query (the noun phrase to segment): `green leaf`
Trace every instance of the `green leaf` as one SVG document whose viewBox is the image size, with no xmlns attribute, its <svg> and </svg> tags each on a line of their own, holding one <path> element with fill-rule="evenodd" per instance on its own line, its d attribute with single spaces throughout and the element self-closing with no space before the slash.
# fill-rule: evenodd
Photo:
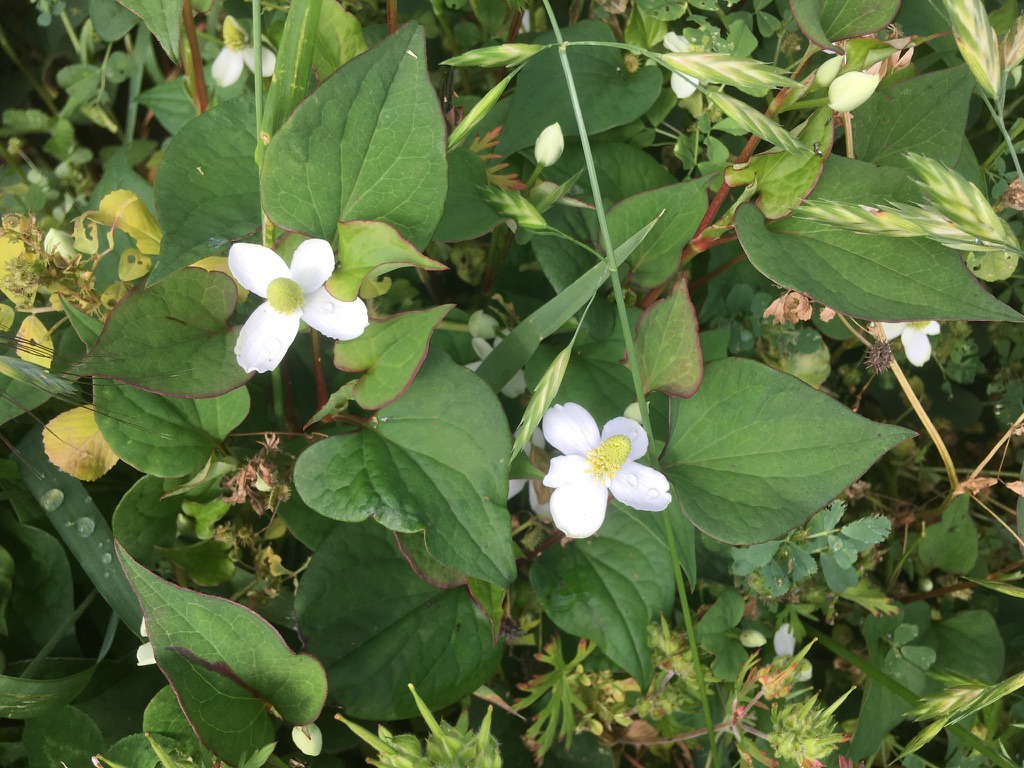
<svg viewBox="0 0 1024 768">
<path fill-rule="evenodd" d="M 22 677 L 0 676 L 0 717 L 25 720 L 39 716 L 73 701 L 91 680 L 95 668 L 89 668 L 70 676 L 50 679 L 30 679 Z"/>
<path fill-rule="evenodd" d="M 170 746 L 188 756 L 193 758 L 192 762 L 201 765 L 213 764 L 208 753 L 199 742 L 195 733 L 184 713 L 172 687 L 168 685 L 160 689 L 149 702 L 144 710 L 142 727 L 144 732 L 154 735 L 159 743 L 165 747 Z"/>
<path fill-rule="evenodd" d="M 795 379 L 753 361 L 735 358 L 708 363 L 700 389 L 690 400 L 672 399 L 670 414 L 671 431 L 660 466 L 674 486 L 687 516 L 705 533 L 730 544 L 749 544 L 777 537 L 802 524 L 861 475 L 882 453 L 913 434 L 909 430 L 871 422 Z"/>
<path fill-rule="evenodd" d="M 929 640 L 934 640 L 937 654 L 933 671 L 959 675 L 992 684 L 999 682 L 1002 678 L 1006 656 L 1006 649 L 1000 629 L 991 613 L 983 610 L 967 610 L 959 613 L 943 621 L 932 624 Z"/>
<path fill-rule="evenodd" d="M 444 565 L 501 586 L 508 586 L 515 574 L 507 507 L 507 464 L 511 443 L 505 416 L 494 394 L 473 373 L 452 362 L 441 352 L 429 356 L 405 396 L 377 413 L 378 427 L 324 440 L 303 452 L 296 463 L 294 479 L 297 491 L 308 506 L 331 519 L 355 522 L 374 516 L 383 526 L 406 534 L 424 529 L 429 552 Z"/>
<path fill-rule="evenodd" d="M 423 255 L 400 235 L 394 228 L 385 223 L 373 221 L 357 221 L 341 224 L 337 227 L 339 268 L 326 283 L 327 290 L 341 301 L 352 301 L 358 296 L 360 288 L 367 280 L 374 280 L 396 269 L 408 266 L 429 271 L 444 270 L 445 266 Z"/>
<path fill-rule="evenodd" d="M 917 553 L 926 569 L 937 569 L 950 573 L 967 573 L 974 565 L 978 556 L 978 534 L 970 517 L 969 510 L 969 496 L 964 494 L 955 498 L 944 511 L 940 522 L 926 526 L 917 548 Z"/>
<path fill-rule="evenodd" d="M 905 321 L 939 319 L 990 320 L 1021 320 L 1017 313 L 987 293 L 965 267 L 958 255 L 941 245 L 922 238 L 895 238 L 850 232 L 824 222 L 816 222 L 792 216 L 768 226 L 762 214 L 752 205 L 743 205 L 736 213 L 736 232 L 752 264 L 767 277 L 782 286 L 805 293 L 813 299 L 843 313 L 878 321 Z M 849 170 L 871 176 L 879 171 L 862 162 L 851 168 L 846 161 L 831 168 L 826 174 Z M 879 188 L 876 199 L 885 199 L 887 190 Z"/>
<path fill-rule="evenodd" d="M 271 142 L 264 157 L 261 191 L 267 214 L 278 226 L 329 240 L 333 238 L 339 222 L 364 219 L 388 222 L 417 248 L 426 245 L 442 213 L 447 183 L 444 126 L 435 93 L 425 73 L 426 55 L 422 28 L 410 23 L 366 53 L 350 61 L 303 102 Z"/>
<path fill-rule="evenodd" d="M 95 722 L 81 710 L 71 706 L 64 706 L 59 709 L 31 719 L 26 722 L 23 734 L 23 740 L 30 768 L 48 768 L 65 765 L 69 768 L 85 768 L 90 765 L 92 756 L 103 749 L 105 741 Z"/>
<path fill-rule="evenodd" d="M 236 571 L 235 563 L 230 556 L 232 546 L 228 543 L 211 539 L 180 547 L 159 549 L 172 563 L 185 569 L 192 580 L 199 586 L 214 587 L 229 581 Z"/>
<path fill-rule="evenodd" d="M 491 231 L 501 222 L 501 218 L 482 196 L 481 189 L 487 186 L 485 162 L 481 157 L 466 146 L 461 146 L 449 152 L 449 187 L 443 213 L 433 237 L 439 241 L 454 242 L 474 239 Z"/>
<path fill-rule="evenodd" d="M 748 655 L 746 650 L 735 636 L 730 636 L 730 631 L 738 626 L 743 616 L 744 604 L 742 595 L 734 589 L 725 589 L 695 628 L 699 643 L 716 657 L 711 666 L 712 672 L 720 678 L 733 678 L 738 674 Z"/>
<path fill-rule="evenodd" d="M 581 46 L 569 47 L 567 53 L 579 100 L 583 107 L 588 132 L 592 135 L 629 123 L 643 115 L 655 102 L 662 88 L 663 76 L 657 67 L 642 67 L 634 74 L 629 74 L 623 65 L 621 52 L 612 48 Z M 566 137 L 579 134 L 557 49 L 550 48 L 532 56 L 520 74 L 497 151 L 503 157 L 525 148 L 532 148 L 540 132 L 551 123 L 559 122 Z M 614 33 L 607 24 L 594 20 L 587 20 L 561 30 L 564 40 L 616 43 Z M 552 32 L 545 32 L 530 42 L 537 44 L 555 43 Z M 564 157 L 559 166 L 568 168 Z M 571 168 L 570 175 L 579 168 Z"/>
<path fill-rule="evenodd" d="M 88 0 L 88 18 L 92 21 L 93 27 L 99 37 L 107 42 L 114 42 L 119 40 L 132 30 L 139 20 L 137 16 L 115 0 Z"/>
<path fill-rule="evenodd" d="M 115 509 L 112 521 L 113 533 L 117 540 L 133 558 L 148 567 L 155 567 L 162 558 L 155 548 L 172 546 L 176 537 L 177 517 L 183 507 L 178 497 L 164 497 L 164 482 L 159 477 L 145 476 L 138 480 L 123 496 Z"/>
<path fill-rule="evenodd" d="M 685 275 L 673 287 L 669 295 L 645 310 L 637 323 L 636 348 L 639 375 L 645 394 L 657 390 L 675 397 L 691 397 L 698 389 L 703 373 L 703 363 L 696 312 L 690 299 Z"/>
<path fill-rule="evenodd" d="M 447 706 L 476 689 L 493 674 L 503 654 L 502 645 L 492 643 L 490 621 L 476 606 L 465 588 L 441 590 L 419 579 L 402 556 L 391 533 L 373 523 L 341 526 L 323 541 L 301 579 L 295 602 L 300 630 L 309 650 L 322 660 L 327 670 L 332 701 L 344 706 L 347 715 L 374 720 L 407 718 L 418 713 L 407 687 L 411 682 L 431 710 Z"/>
<path fill-rule="evenodd" d="M 391 403 L 403 394 L 411 383 L 427 354 L 429 340 L 437 326 L 454 305 L 448 304 L 427 310 L 397 314 L 382 321 L 372 321 L 359 338 L 335 344 L 334 363 L 341 370 L 350 372 L 367 371 L 355 384 L 354 395 L 359 405 L 366 410 L 377 410 Z"/>
<path fill-rule="evenodd" d="M 10 377 L 8 368 L 4 367 L 0 371 L 0 425 L 31 411 L 43 404 L 51 397 L 51 392 L 46 387 L 14 379 Z M 2 358 L 0 366 L 12 365 L 23 362 L 16 358 Z"/>
<path fill-rule="evenodd" d="M 959 159 L 967 122 L 969 102 L 975 82 L 966 66 L 921 75 L 876 92 L 865 104 L 857 109 L 856 134 L 857 158 L 862 161 L 910 169 L 910 165 L 904 155 L 908 152 L 915 152 L 953 167 Z"/>
<path fill-rule="evenodd" d="M 319 80 L 323 80 L 351 59 L 367 50 L 367 46 L 358 19 L 350 13 L 336 0 L 325 0 L 321 8 L 319 23 L 316 28 L 316 42 L 313 61 L 313 66 Z"/>
<path fill-rule="evenodd" d="M 110 527 L 82 482 L 60 471 L 49 462 L 43 448 L 42 429 L 35 429 L 18 444 L 18 450 L 30 470 L 22 471 L 23 482 L 45 512 L 48 519 L 95 588 L 130 630 L 137 633 L 142 614 L 131 588 L 114 558 L 114 541 Z M 52 579 L 56 575 L 51 565 L 46 577 Z"/>
<path fill-rule="evenodd" d="M 95 390 L 96 416 L 101 432 L 118 457 L 142 472 L 160 477 L 180 477 L 200 470 L 224 439 L 248 414 L 250 403 L 247 389 L 240 388 L 218 397 L 200 399 L 170 398 L 115 383 L 109 383 Z"/>
<path fill-rule="evenodd" d="M 273 740 L 276 723 L 267 713 L 270 706 L 286 723 L 300 724 L 314 721 L 322 710 L 327 691 L 323 668 L 313 656 L 293 653 L 273 627 L 249 609 L 226 600 L 184 589 L 158 578 L 134 561 L 120 546 L 117 554 L 143 608 L 147 627 L 158 665 L 170 681 L 185 713 L 200 739 L 216 754 L 231 764 Z"/>
<path fill-rule="evenodd" d="M 177 64 L 179 58 L 179 43 L 181 35 L 182 4 L 181 0 L 117 0 L 124 6 L 138 16 L 157 39 L 171 60 Z"/>
<path fill-rule="evenodd" d="M 858 0 L 854 2 L 847 0 L 790 0 L 794 18 L 805 36 L 818 46 L 827 50 L 836 50 L 831 42 L 875 33 L 893 21 L 900 7 L 900 0 Z"/>
<path fill-rule="evenodd" d="M 148 284 L 153 285 L 194 262 L 222 250 L 231 240 L 241 238 L 260 227 L 260 210 L 258 169 L 253 157 L 256 148 L 254 103 L 247 97 L 221 103 L 187 123 L 172 140 L 160 165 L 154 186 L 155 204 L 163 236 L 160 245 L 160 256 L 154 260 Z"/>
<path fill-rule="evenodd" d="M 660 515 L 634 511 L 613 501 L 607 520 L 596 536 L 546 550 L 530 567 L 530 581 L 547 613 L 558 627 L 565 631 L 594 641 L 603 652 L 633 676 L 644 689 L 648 685 L 652 672 L 646 629 L 656 615 L 670 607 L 674 593 L 671 562 L 661 529 Z"/>
<path fill-rule="evenodd" d="M 238 365 L 234 352 L 238 332 L 228 328 L 227 321 L 236 305 L 235 283 L 227 274 L 196 269 L 181 270 L 153 287 L 137 289 L 124 298 L 108 316 L 99 341 L 72 371 L 77 374 L 116 379 L 137 388 L 174 397 L 211 397 L 239 387 L 251 377 Z"/>
<path fill-rule="evenodd" d="M 662 283 L 674 274 L 679 266 L 682 250 L 694 234 L 707 208 L 707 200 L 704 182 L 697 180 L 655 189 L 626 198 L 608 211 L 608 225 L 613 244 L 621 244 L 653 220 L 658 220 L 646 238 L 633 252 L 629 259 L 631 271 L 630 279 L 640 288 L 651 288 Z"/>
</svg>

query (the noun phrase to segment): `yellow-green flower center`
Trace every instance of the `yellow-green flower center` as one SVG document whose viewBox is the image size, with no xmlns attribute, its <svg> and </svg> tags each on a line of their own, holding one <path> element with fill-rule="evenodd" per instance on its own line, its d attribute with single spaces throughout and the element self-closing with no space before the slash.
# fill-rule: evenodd
<svg viewBox="0 0 1024 768">
<path fill-rule="evenodd" d="M 627 460 L 631 449 L 631 441 L 625 435 L 613 435 L 604 441 L 597 447 L 587 453 L 587 459 L 590 473 L 603 483 L 608 484 L 622 467 Z"/>
<path fill-rule="evenodd" d="M 244 30 L 230 14 L 225 18 L 222 30 L 222 35 L 225 46 L 229 49 L 235 51 L 241 51 L 245 46 L 247 37 Z"/>
<path fill-rule="evenodd" d="M 289 315 L 300 309 L 304 302 L 304 295 L 300 286 L 294 281 L 289 278 L 282 277 L 273 280 L 268 286 L 267 295 L 268 302 L 273 309 L 283 314 Z"/>
</svg>

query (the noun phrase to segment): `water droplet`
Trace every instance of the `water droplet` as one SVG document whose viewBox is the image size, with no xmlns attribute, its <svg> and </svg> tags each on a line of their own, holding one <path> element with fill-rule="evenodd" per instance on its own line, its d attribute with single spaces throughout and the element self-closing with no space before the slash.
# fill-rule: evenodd
<svg viewBox="0 0 1024 768">
<path fill-rule="evenodd" d="M 109 578 L 110 576 L 110 572 L 108 571 L 109 572 L 104 572 L 103 575 L 104 578 Z"/>
<path fill-rule="evenodd" d="M 656 489 L 651 487 L 646 494 L 647 498 L 652 499 L 656 499 L 662 494 Z"/>
<path fill-rule="evenodd" d="M 328 314 L 332 314 L 335 308 L 333 304 L 325 302 L 326 303 L 321 304 L 319 308 L 322 313 Z"/>
<path fill-rule="evenodd" d="M 631 473 L 626 476 L 628 484 L 633 487 L 637 487 L 639 482 L 637 476 Z"/>
<path fill-rule="evenodd" d="M 64 499 L 64 495 L 62 491 L 56 488 L 53 488 L 43 493 L 38 501 L 45 511 L 51 512 L 57 509 L 62 503 Z"/>
<path fill-rule="evenodd" d="M 88 537 L 94 532 L 96 523 L 92 518 L 85 516 L 79 518 L 74 522 L 74 526 L 78 534 L 83 537 Z"/>
<path fill-rule="evenodd" d="M 112 561 L 112 555 L 109 553 L 104 553 L 100 559 L 103 564 L 110 564 Z"/>
</svg>

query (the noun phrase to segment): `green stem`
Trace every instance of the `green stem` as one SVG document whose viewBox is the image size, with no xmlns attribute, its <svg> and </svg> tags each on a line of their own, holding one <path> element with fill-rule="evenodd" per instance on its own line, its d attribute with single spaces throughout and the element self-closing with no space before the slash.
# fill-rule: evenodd
<svg viewBox="0 0 1024 768">
<path fill-rule="evenodd" d="M 92 590 L 78 607 L 62 621 L 46 643 L 22 673 L 20 676 L 29 680 L 49 656 L 53 649 L 65 636 L 69 630 L 86 610 L 95 598 L 97 594 L 96 590 Z"/>
<path fill-rule="evenodd" d="M 88 64 L 86 53 L 79 38 L 74 29 L 66 12 L 61 12 L 59 16 L 66 32 L 81 63 Z"/>
<path fill-rule="evenodd" d="M 657 469 L 658 463 L 654 451 L 654 443 L 649 410 L 636 363 L 637 357 L 633 342 L 632 329 L 628 320 L 622 286 L 614 259 L 614 249 L 604 208 L 602 195 L 586 127 L 573 76 L 566 52 L 567 45 L 564 40 L 549 0 L 542 0 L 558 45 L 558 52 L 579 133 L 582 149 L 591 187 L 601 240 L 602 257 L 608 264 L 620 327 L 625 344 L 630 372 L 644 428 L 648 437 L 648 457 L 653 468 Z M 720 768 L 720 760 L 713 735 L 715 724 L 712 717 L 691 615 L 670 520 L 667 510 L 663 515 L 668 547 L 674 566 L 674 575 L 692 656 L 708 734 L 709 750 L 715 768 Z M 612 45 L 630 50 L 635 46 Z"/>
<path fill-rule="evenodd" d="M 129 144 L 134 140 L 139 106 L 138 98 L 141 92 L 143 79 L 145 71 L 144 62 L 144 54 L 148 53 L 147 39 L 150 33 L 145 26 L 140 24 L 138 28 L 132 52 L 135 58 L 135 66 L 130 77 L 127 110 L 124 137 L 124 144 Z M 130 40 L 126 37 L 126 43 Z"/>
<path fill-rule="evenodd" d="M 256 119 L 256 137 L 262 136 L 263 104 L 262 35 L 262 9 L 260 0 L 253 0 L 252 5 L 253 66 L 255 84 L 254 88 Z"/>
</svg>

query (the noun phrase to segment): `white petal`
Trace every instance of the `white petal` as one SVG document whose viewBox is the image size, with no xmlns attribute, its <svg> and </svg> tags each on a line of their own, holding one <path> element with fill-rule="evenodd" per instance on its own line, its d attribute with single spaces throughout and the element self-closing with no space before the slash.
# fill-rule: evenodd
<svg viewBox="0 0 1024 768">
<path fill-rule="evenodd" d="M 137 666 L 144 666 L 156 664 L 154 653 L 154 649 L 151 643 L 147 642 L 139 646 L 136 653 L 137 659 Z"/>
<path fill-rule="evenodd" d="M 673 73 L 670 77 L 670 85 L 677 98 L 682 99 L 690 98 L 696 91 L 696 86 L 699 81 L 691 76 L 677 73 Z"/>
<path fill-rule="evenodd" d="M 527 389 L 525 377 L 523 370 L 518 370 L 512 377 L 501 389 L 501 393 L 508 398 L 516 398 L 522 395 Z"/>
<path fill-rule="evenodd" d="M 149 637 L 148 633 L 145 618 L 143 618 L 141 622 L 140 629 L 140 633 L 142 637 Z"/>
<path fill-rule="evenodd" d="M 239 364 L 245 371 L 262 373 L 275 369 L 280 363 L 298 332 L 300 317 L 298 312 L 288 315 L 280 313 L 270 307 L 269 303 L 263 303 L 250 317 L 242 327 L 235 349 L 236 358 Z"/>
<path fill-rule="evenodd" d="M 290 278 L 290 271 L 284 261 L 272 250 L 263 246 L 246 243 L 235 243 L 229 250 L 228 263 L 230 271 L 236 280 L 245 288 L 261 297 L 266 298 L 269 284 L 278 277 Z"/>
<path fill-rule="evenodd" d="M 908 327 L 909 323 L 881 323 L 881 326 L 885 339 L 890 341 L 900 336 L 901 333 Z"/>
<path fill-rule="evenodd" d="M 605 424 L 601 434 L 602 442 L 612 436 L 619 435 L 627 437 L 630 441 L 631 447 L 626 461 L 634 461 L 647 453 L 648 439 L 643 426 L 636 421 L 625 417 L 617 417 Z"/>
<path fill-rule="evenodd" d="M 692 47 L 689 41 L 683 37 L 673 32 L 668 32 L 663 39 L 664 46 L 671 52 L 678 53 L 688 52 Z"/>
<path fill-rule="evenodd" d="M 357 297 L 354 301 L 341 301 L 332 296 L 326 288 L 322 287 L 313 293 L 306 296 L 301 316 L 306 323 L 326 336 L 338 340 L 351 340 L 360 336 L 369 324 L 368 311 L 365 303 Z"/>
<path fill-rule="evenodd" d="M 549 470 L 543 481 L 544 486 L 551 488 L 556 488 L 566 485 L 586 481 L 591 477 L 587 474 L 588 462 L 583 456 L 571 454 L 552 458 L 549 466 Z"/>
<path fill-rule="evenodd" d="M 553 493 L 550 502 L 550 510 L 554 524 L 566 535 L 573 538 L 583 538 L 593 535 L 600 527 L 604 520 L 607 504 L 607 489 L 599 483 L 590 480 L 586 480 L 557 488 Z"/>
<path fill-rule="evenodd" d="M 773 644 L 776 656 L 792 656 L 795 651 L 795 635 L 792 630 L 789 623 L 783 623 L 773 636 Z"/>
<path fill-rule="evenodd" d="M 555 405 L 545 413 L 542 422 L 543 433 L 548 443 L 564 454 L 573 454 L 582 456 L 600 444 L 600 434 L 595 420 L 583 407 L 575 403 L 568 403 L 564 405 Z"/>
<path fill-rule="evenodd" d="M 919 367 L 924 365 L 931 358 L 931 345 L 929 337 L 924 331 L 909 328 L 901 334 L 901 338 L 908 361 L 912 364 Z"/>
<path fill-rule="evenodd" d="M 620 502 L 635 509 L 645 511 L 664 511 L 671 501 L 670 487 L 666 477 L 660 471 L 632 462 L 627 462 L 611 481 L 610 488 L 612 495 Z"/>
<path fill-rule="evenodd" d="M 276 55 L 269 49 L 265 46 L 261 46 L 262 52 L 262 59 L 261 63 L 262 77 L 267 77 L 273 75 L 276 64 Z M 254 51 L 253 47 L 249 46 L 242 50 L 240 54 L 245 64 L 251 71 L 255 72 L 255 68 Z"/>
<path fill-rule="evenodd" d="M 242 52 L 232 50 L 225 46 L 214 60 L 211 71 L 212 77 L 220 88 L 227 88 L 236 83 L 243 71 L 244 63 Z"/>
<path fill-rule="evenodd" d="M 486 359 L 489 354 L 493 351 L 491 344 L 483 338 L 475 337 L 471 339 L 471 347 L 480 359 L 482 361 Z"/>
<path fill-rule="evenodd" d="M 528 484 L 528 495 L 530 507 L 533 512 L 539 516 L 547 520 L 551 520 L 550 502 L 541 502 L 538 495 L 536 485 L 533 481 Z"/>
<path fill-rule="evenodd" d="M 526 479 L 510 479 L 508 483 L 508 494 L 507 499 L 510 500 L 516 495 L 521 492 L 528 482 Z"/>
<path fill-rule="evenodd" d="M 320 239 L 313 239 L 302 242 L 296 249 L 292 258 L 290 270 L 291 279 L 297 283 L 305 294 L 310 294 L 321 288 L 333 273 L 336 265 L 334 252 L 327 241 Z"/>
<path fill-rule="evenodd" d="M 941 327 L 937 321 L 929 321 L 924 327 L 920 329 L 922 333 L 931 336 L 937 335 L 941 332 Z"/>
</svg>

